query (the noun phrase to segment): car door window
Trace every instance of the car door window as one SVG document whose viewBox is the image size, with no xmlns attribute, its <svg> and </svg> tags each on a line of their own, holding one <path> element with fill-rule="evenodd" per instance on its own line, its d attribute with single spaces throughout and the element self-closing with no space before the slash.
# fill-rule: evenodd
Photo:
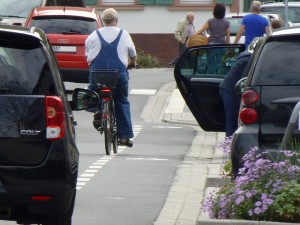
<svg viewBox="0 0 300 225">
<path fill-rule="evenodd" d="M 217 46 L 213 47 L 210 47 L 192 50 L 186 54 L 188 54 L 184 59 L 181 66 L 181 75 L 188 77 L 190 76 L 195 77 L 203 77 L 222 78 L 227 75 L 227 74 L 230 69 L 235 63 L 240 50 L 238 47 L 232 47 Z"/>
</svg>

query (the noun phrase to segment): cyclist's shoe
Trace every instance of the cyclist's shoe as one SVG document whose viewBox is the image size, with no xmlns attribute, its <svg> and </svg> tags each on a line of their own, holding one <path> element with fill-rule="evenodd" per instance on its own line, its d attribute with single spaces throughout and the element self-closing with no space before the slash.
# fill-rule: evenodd
<svg viewBox="0 0 300 225">
<path fill-rule="evenodd" d="M 128 138 L 122 138 L 120 139 L 119 140 L 119 145 L 127 146 L 128 147 L 132 147 L 133 145 L 133 141 Z"/>
<path fill-rule="evenodd" d="M 98 130 L 99 130 L 100 127 L 101 129 L 102 121 L 102 113 L 99 111 L 97 111 L 94 115 L 93 125 L 97 131 Z"/>
</svg>

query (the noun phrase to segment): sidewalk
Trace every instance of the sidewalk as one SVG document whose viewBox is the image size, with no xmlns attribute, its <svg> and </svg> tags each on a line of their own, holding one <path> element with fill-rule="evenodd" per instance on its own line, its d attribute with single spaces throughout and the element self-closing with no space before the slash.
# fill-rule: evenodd
<svg viewBox="0 0 300 225">
<path fill-rule="evenodd" d="M 208 215 L 200 210 L 205 197 L 213 190 L 230 182 L 229 178 L 224 178 L 220 175 L 222 172 L 223 154 L 221 150 L 215 148 L 216 144 L 225 138 L 225 133 L 221 132 L 206 132 L 201 129 L 194 117 L 186 105 L 179 91 L 176 87 L 176 83 L 172 82 L 161 88 L 155 96 L 151 99 L 147 109 L 148 111 L 148 119 L 162 121 L 168 123 L 172 123 L 190 125 L 195 129 L 196 133 L 190 148 L 183 161 L 177 168 L 176 174 L 165 203 L 154 225 L 291 225 L 291 223 L 260 221 L 236 220 L 225 220 L 209 219 Z"/>
<path fill-rule="evenodd" d="M 198 220 L 207 185 L 210 186 L 217 186 L 220 180 L 219 175 L 221 171 L 221 164 L 223 159 L 221 150 L 215 151 L 215 144 L 224 138 L 224 133 L 208 132 L 203 131 L 186 105 L 175 83 L 166 84 L 157 94 L 158 95 L 150 100 L 154 106 L 151 110 L 147 109 L 144 111 L 149 113 L 144 116 L 151 120 L 159 119 L 161 121 L 168 123 L 179 123 L 189 125 L 193 127 L 197 133 L 190 148 L 183 161 L 178 167 L 175 177 L 165 204 L 161 211 L 159 216 L 153 225 L 194 225 L 199 224 Z"/>
</svg>

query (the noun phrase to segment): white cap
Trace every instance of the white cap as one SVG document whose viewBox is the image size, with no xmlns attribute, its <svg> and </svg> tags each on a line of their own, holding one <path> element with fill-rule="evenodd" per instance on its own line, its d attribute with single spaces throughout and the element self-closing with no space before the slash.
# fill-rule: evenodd
<svg viewBox="0 0 300 225">
<path fill-rule="evenodd" d="M 108 8 L 104 10 L 102 14 L 102 18 L 108 20 L 113 19 L 118 17 L 117 11 L 113 8 Z"/>
</svg>

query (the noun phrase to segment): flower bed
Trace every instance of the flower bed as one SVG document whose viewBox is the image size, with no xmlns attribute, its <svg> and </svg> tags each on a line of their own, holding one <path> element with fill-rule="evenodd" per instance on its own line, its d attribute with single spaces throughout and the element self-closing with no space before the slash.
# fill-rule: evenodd
<svg viewBox="0 0 300 225">
<path fill-rule="evenodd" d="M 294 223 L 300 222 L 300 168 L 299 163 L 300 155 L 296 152 L 287 150 L 278 152 L 276 159 L 271 158 L 269 155 L 259 153 L 257 148 L 252 148 L 243 158 L 244 166 L 239 172 L 239 174 L 235 180 L 229 184 L 221 187 L 218 191 L 211 193 L 205 200 L 203 206 L 204 210 L 208 212 L 210 218 L 217 219 L 227 219 L 257 221 L 272 221 Z M 231 141 L 227 139 L 220 145 L 223 150 L 225 155 L 229 154 L 228 147 Z"/>
</svg>

